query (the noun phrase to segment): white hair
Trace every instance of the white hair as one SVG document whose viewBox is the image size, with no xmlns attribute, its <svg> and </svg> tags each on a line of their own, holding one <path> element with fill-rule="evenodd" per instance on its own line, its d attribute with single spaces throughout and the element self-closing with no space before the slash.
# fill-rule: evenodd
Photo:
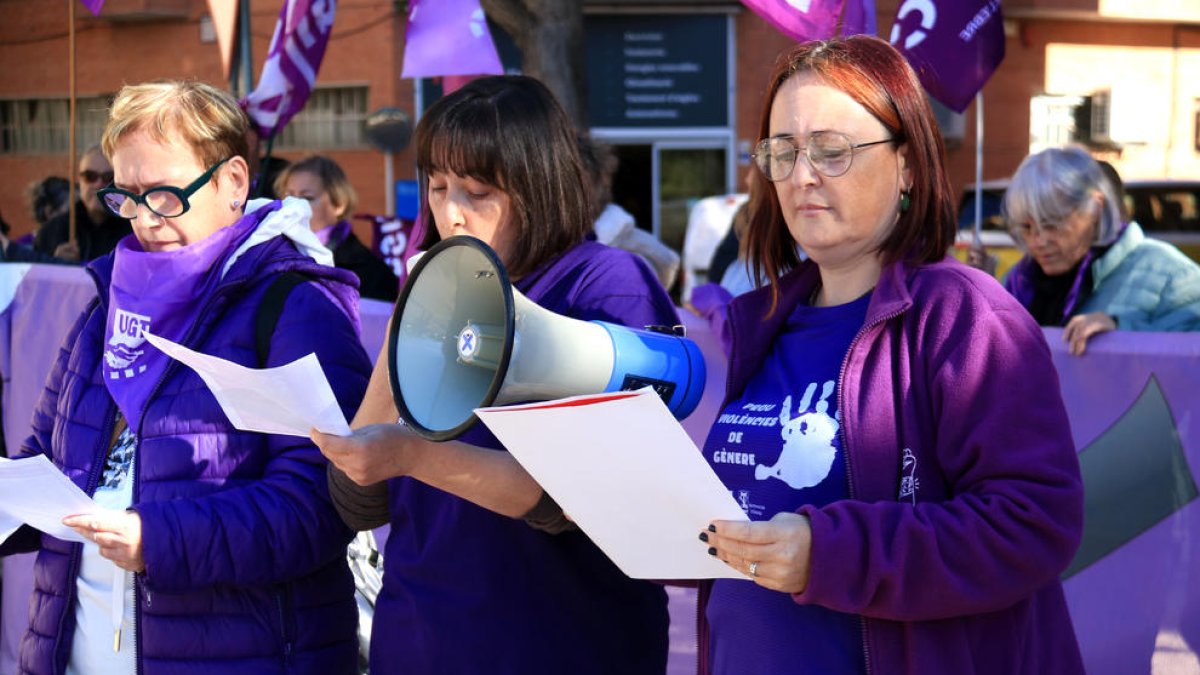
<svg viewBox="0 0 1200 675">
<path fill-rule="evenodd" d="M 1092 213 L 1095 209 L 1093 195 L 1098 192 L 1102 197 L 1092 246 L 1105 246 L 1115 241 L 1124 225 L 1116 190 L 1099 165 L 1085 150 L 1076 146 L 1063 148 L 1051 148 L 1026 157 L 1013 176 L 1004 198 L 1003 211 L 1006 222 L 1011 227 L 1025 223 L 1061 222 L 1073 214 L 1085 209 Z M 1021 236 L 1013 239 L 1022 250 L 1027 249 Z"/>
</svg>

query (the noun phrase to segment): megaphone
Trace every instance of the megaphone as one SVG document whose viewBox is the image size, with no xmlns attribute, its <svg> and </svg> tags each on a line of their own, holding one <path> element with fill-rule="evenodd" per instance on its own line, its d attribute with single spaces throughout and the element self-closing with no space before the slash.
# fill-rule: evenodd
<svg viewBox="0 0 1200 675">
<path fill-rule="evenodd" d="M 412 269 L 396 306 L 389 329 L 388 351 L 390 382 L 396 406 L 404 422 L 423 437 L 439 441 L 458 437 L 475 423 L 474 408 L 597 393 L 653 387 L 679 420 L 693 412 L 703 393 L 706 374 L 703 357 L 696 343 L 670 330 L 639 330 L 600 321 L 580 321 L 545 310 L 513 288 L 498 255 L 480 239 L 457 235 L 440 242 L 423 255 Z"/>
</svg>

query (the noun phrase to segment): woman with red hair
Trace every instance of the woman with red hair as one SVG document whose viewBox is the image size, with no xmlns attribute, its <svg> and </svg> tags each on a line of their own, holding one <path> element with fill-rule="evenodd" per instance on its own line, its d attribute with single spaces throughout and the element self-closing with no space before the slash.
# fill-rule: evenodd
<svg viewBox="0 0 1200 675">
<path fill-rule="evenodd" d="M 941 136 L 916 76 L 898 51 L 873 36 L 798 45 L 780 60 L 769 83 L 755 156 L 761 188 L 748 228 L 748 252 L 761 287 L 733 300 L 729 317 L 732 341 L 726 402 L 703 452 L 745 510 L 751 522 L 714 521 L 698 536 L 709 551 L 748 578 L 704 582 L 700 594 L 700 671 L 711 673 L 1077 673 L 1083 670 L 1059 578 L 1077 549 L 1082 531 L 1082 485 L 1077 458 L 1049 351 L 1039 326 L 993 278 L 945 257 L 954 235 L 954 209 Z"/>
</svg>

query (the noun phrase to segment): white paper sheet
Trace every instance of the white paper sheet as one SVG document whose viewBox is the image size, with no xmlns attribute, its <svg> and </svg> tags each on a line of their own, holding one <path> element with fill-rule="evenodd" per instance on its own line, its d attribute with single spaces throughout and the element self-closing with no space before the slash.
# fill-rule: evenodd
<svg viewBox="0 0 1200 675">
<path fill-rule="evenodd" d="M 85 542 L 84 538 L 60 521 L 67 516 L 94 513 L 102 510 L 43 454 L 27 458 L 0 461 L 0 533 L 2 542 L 16 530 L 12 523 L 25 523 L 52 536 L 66 541 Z"/>
<path fill-rule="evenodd" d="M 253 369 L 222 359 L 194 351 L 148 332 L 142 332 L 147 340 L 162 352 L 192 368 L 204 381 L 233 425 L 240 430 L 308 437 L 313 427 L 325 433 L 348 436 L 351 431 L 315 354 L 310 354 L 286 365 L 264 369 Z"/>
<path fill-rule="evenodd" d="M 747 578 L 711 555 L 697 536 L 711 520 L 749 520 L 656 393 L 648 389 L 632 393 L 590 395 L 526 405 L 480 409 L 474 411 L 521 464 L 622 571 L 632 578 L 656 579 Z"/>
<path fill-rule="evenodd" d="M 21 520 L 0 510 L 0 544 L 7 540 L 22 524 Z M 0 456 L 0 466 L 7 462 L 12 461 L 7 458 Z"/>
</svg>

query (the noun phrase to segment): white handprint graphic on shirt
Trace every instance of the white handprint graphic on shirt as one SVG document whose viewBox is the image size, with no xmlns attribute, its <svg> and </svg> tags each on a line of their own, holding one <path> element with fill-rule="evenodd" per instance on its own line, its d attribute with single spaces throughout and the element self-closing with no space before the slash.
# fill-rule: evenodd
<svg viewBox="0 0 1200 675">
<path fill-rule="evenodd" d="M 829 398 L 833 392 L 836 383 L 831 380 L 823 384 L 820 397 L 810 413 L 809 408 L 818 383 L 810 383 L 797 409 L 797 417 L 790 418 L 791 396 L 785 398 L 780 415 L 784 444 L 775 466 L 757 465 L 755 471 L 755 479 L 762 480 L 772 477 L 780 479 L 794 489 L 801 489 L 817 485 L 828 475 L 836 455 L 836 450 L 833 444 L 840 426 L 837 420 L 827 414 Z"/>
</svg>

